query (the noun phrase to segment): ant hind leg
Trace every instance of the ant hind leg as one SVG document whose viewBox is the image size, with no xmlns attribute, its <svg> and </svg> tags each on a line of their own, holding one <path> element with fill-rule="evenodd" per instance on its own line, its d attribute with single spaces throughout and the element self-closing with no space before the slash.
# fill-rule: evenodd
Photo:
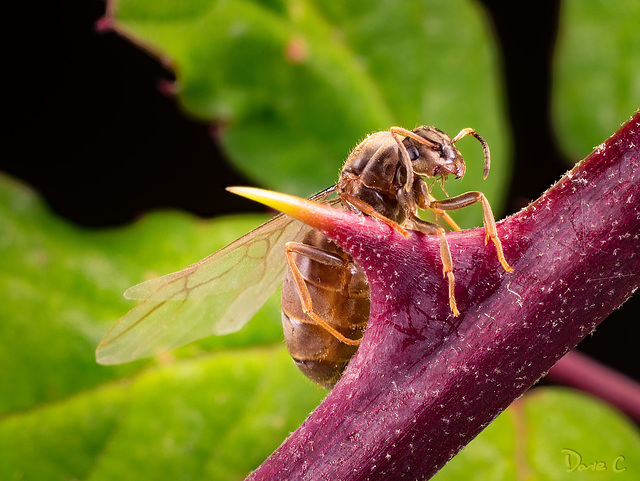
<svg viewBox="0 0 640 481">
<path fill-rule="evenodd" d="M 355 340 L 346 337 L 329 324 L 314 310 L 311 296 L 307 287 L 306 282 L 294 258 L 295 255 L 302 255 L 327 265 L 338 266 L 342 265 L 343 261 L 330 253 L 324 251 L 315 247 L 300 243 L 294 242 L 288 242 L 285 247 L 285 254 L 292 276 L 304 313 L 313 321 L 312 323 L 324 329 L 341 342 L 350 345 L 358 346 L 362 341 L 359 339 Z M 309 322 L 302 319 L 299 320 L 303 322 Z"/>
</svg>

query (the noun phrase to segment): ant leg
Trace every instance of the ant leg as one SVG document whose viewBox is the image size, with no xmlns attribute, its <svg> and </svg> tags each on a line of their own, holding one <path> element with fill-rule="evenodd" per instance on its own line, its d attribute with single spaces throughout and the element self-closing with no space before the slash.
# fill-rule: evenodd
<svg viewBox="0 0 640 481">
<path fill-rule="evenodd" d="M 448 278 L 448 293 L 450 308 L 454 316 L 460 315 L 455 298 L 454 290 L 455 278 L 453 272 L 453 264 L 450 249 L 446 237 L 444 229 L 442 227 L 432 223 L 424 221 L 416 217 L 411 217 L 407 222 L 409 226 L 427 235 L 438 235 L 440 239 L 440 255 L 443 265 L 443 276 Z"/>
<path fill-rule="evenodd" d="M 445 211 L 436 208 L 432 208 L 434 209 L 430 209 L 438 216 L 441 216 L 454 231 L 460 231 L 462 230 L 456 222 Z"/>
<path fill-rule="evenodd" d="M 430 193 L 430 189 L 424 179 L 420 178 L 416 184 L 416 189 L 415 200 L 420 208 L 424 210 L 431 209 L 437 216 L 441 216 L 455 231 L 460 231 L 461 229 L 453 219 L 443 210 L 431 207 L 436 200 Z M 398 197 L 402 204 L 404 199 L 399 192 Z M 415 215 L 417 211 L 416 209 L 408 211 Z"/>
<path fill-rule="evenodd" d="M 506 261 L 501 242 L 497 234 L 496 223 L 489 203 L 483 193 L 476 191 L 472 191 L 444 200 L 437 200 L 432 202 L 428 208 L 442 210 L 457 210 L 469 206 L 478 202 L 482 202 L 483 218 L 483 222 L 485 229 L 485 246 L 490 238 L 495 245 L 500 265 L 508 272 L 513 272 L 513 270 Z"/>
<path fill-rule="evenodd" d="M 431 207 L 436 200 L 430 193 L 428 196 L 429 200 L 429 204 L 421 208 L 425 209 L 429 209 L 433 211 L 437 216 L 441 216 L 449 225 L 453 230 L 458 231 L 462 230 L 454 220 L 451 216 L 450 216 L 443 210 L 435 207 Z"/>
<path fill-rule="evenodd" d="M 490 167 L 490 152 L 489 147 L 486 141 L 480 135 L 476 133 L 474 129 L 470 128 L 464 128 L 452 139 L 452 143 L 456 142 L 466 135 L 471 135 L 474 137 L 482 144 L 484 153 L 484 164 L 483 179 L 487 180 L 486 179 L 489 173 Z"/>
<path fill-rule="evenodd" d="M 294 242 L 288 242 L 285 247 L 285 254 L 296 288 L 304 312 L 315 324 L 324 329 L 341 342 L 350 345 L 358 346 L 361 342 L 361 339 L 355 340 L 346 337 L 321 318 L 318 313 L 314 310 L 311 297 L 304 278 L 294 258 L 294 255 L 302 255 L 326 265 L 333 266 L 343 266 L 344 262 L 342 259 L 325 251 L 305 244 Z M 302 322 L 309 322 L 302 319 L 298 319 Z"/>
<path fill-rule="evenodd" d="M 373 217 L 385 223 L 405 237 L 409 237 L 409 233 L 397 223 L 377 212 L 371 205 L 360 199 L 348 193 L 341 193 L 341 200 L 363 213 L 371 217 Z"/>
</svg>

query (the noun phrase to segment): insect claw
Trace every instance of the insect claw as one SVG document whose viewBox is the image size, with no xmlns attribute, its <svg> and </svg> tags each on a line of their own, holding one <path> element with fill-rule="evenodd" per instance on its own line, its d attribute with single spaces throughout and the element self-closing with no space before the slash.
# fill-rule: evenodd
<svg viewBox="0 0 640 481">
<path fill-rule="evenodd" d="M 502 245 L 500 239 L 496 236 L 490 236 L 486 235 L 485 238 L 485 246 L 487 243 L 487 237 L 490 237 L 493 242 L 495 246 L 499 261 L 504 270 L 509 273 L 514 272 L 514 269 L 509 265 L 504 256 Z"/>
</svg>

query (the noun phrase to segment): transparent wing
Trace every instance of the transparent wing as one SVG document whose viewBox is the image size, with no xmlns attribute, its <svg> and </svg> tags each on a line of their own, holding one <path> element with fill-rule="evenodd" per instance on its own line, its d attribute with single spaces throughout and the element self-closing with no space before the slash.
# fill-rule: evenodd
<svg viewBox="0 0 640 481">
<path fill-rule="evenodd" d="M 96 358 L 100 364 L 119 364 L 155 355 L 214 334 L 220 335 L 237 331 L 249 320 L 280 284 L 286 267 L 284 248 L 287 242 L 300 241 L 311 228 L 287 216 L 280 214 L 222 249 L 200 261 L 180 271 L 136 285 L 126 291 L 125 298 L 144 300 L 119 320 L 106 334 L 97 349 Z M 311 198 L 321 201 L 326 199 L 335 188 L 330 188 Z"/>
</svg>

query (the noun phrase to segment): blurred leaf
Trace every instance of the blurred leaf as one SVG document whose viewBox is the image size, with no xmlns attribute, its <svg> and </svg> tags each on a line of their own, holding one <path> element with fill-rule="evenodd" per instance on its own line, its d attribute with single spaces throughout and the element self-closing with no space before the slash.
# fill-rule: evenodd
<svg viewBox="0 0 640 481">
<path fill-rule="evenodd" d="M 185 267 L 222 247 L 267 218 L 259 216 L 237 216 L 204 222 L 174 212 L 151 214 L 130 228 L 87 232 L 56 219 L 26 188 L 0 177 L 0 339 L 0 454 L 0 479 L 239 479 L 263 460 L 326 394 L 302 378 L 282 348 L 278 301 L 274 297 L 245 329 L 233 335 L 206 339 L 161 358 L 113 367 L 97 366 L 92 353 L 107 328 L 134 304 L 120 297 L 125 288 L 149 278 Z M 316 2 L 309 0 L 168 1 L 120 0 L 111 2 L 115 28 L 171 64 L 177 72 L 177 97 L 187 112 L 220 125 L 222 145 L 238 167 L 262 185 L 282 191 L 308 195 L 334 183 L 347 154 L 366 133 L 394 126 L 434 125 L 453 135 L 464 127 L 473 127 L 488 140 L 492 151 L 492 174 L 481 183 L 482 151 L 472 138 L 459 142 L 469 166 L 465 180 L 446 184 L 450 196 L 471 189 L 484 191 L 498 212 L 507 172 L 508 145 L 497 66 L 497 55 L 484 14 L 475 2 L 441 1 Z M 638 436 L 631 426 L 610 410 L 583 396 L 547 391 L 529 396 L 502 416 L 439 475 L 465 479 L 514 479 L 521 448 L 529 470 L 541 479 L 566 479 L 565 459 L 558 449 L 569 447 L 582 454 L 585 462 L 606 461 L 608 468 L 618 454 L 624 455 L 627 473 L 638 472 Z M 576 158 L 585 145 L 597 145 L 634 110 L 640 94 L 636 3 L 626 1 L 623 7 L 592 1 L 565 3 L 566 36 L 561 36 L 555 101 L 558 129 Z M 463 227 L 480 224 L 479 209 L 455 214 Z M 514 443 L 523 422 L 527 426 L 524 447 Z"/>
<path fill-rule="evenodd" d="M 0 466 L 0 478 L 5 480 L 24 479 L 66 480 L 71 479 L 241 479 L 261 463 L 302 420 L 324 395 L 324 391 L 303 382 L 292 382 L 296 369 L 283 348 L 243 350 L 146 370 L 134 379 L 88 391 L 62 401 L 10 416 L 0 424 L 0 446 L 3 462 Z"/>
<path fill-rule="evenodd" d="M 231 161 L 259 184 L 284 192 L 308 196 L 335 183 L 341 166 L 351 149 L 368 133 L 398 125 L 410 128 L 423 124 L 434 125 L 454 136 L 461 128 L 473 127 L 488 141 L 492 149 L 493 171 L 487 182 L 481 181 L 482 149 L 472 138 L 459 142 L 470 166 L 466 179 L 446 185 L 451 195 L 468 190 L 483 190 L 500 212 L 501 190 L 508 173 L 506 135 L 503 122 L 495 51 L 488 25 L 478 4 L 466 1 L 410 1 L 400 7 L 393 0 L 334 2 L 303 0 L 262 2 L 249 0 L 230 2 L 168 2 L 121 0 L 112 4 L 115 28 L 169 63 L 176 70 L 178 99 L 190 114 L 221 124 L 221 140 Z M 455 214 L 464 226 L 480 225 L 479 209 Z"/>
<path fill-rule="evenodd" d="M 86 232 L 53 217 L 30 190 L 5 177 L 0 177 L 0 290 L 3 300 L 0 306 L 0 366 L 0 453 L 0 479 L 59 479 L 118 476 L 120 480 L 140 469 L 138 477 L 166 479 L 166 473 L 226 470 L 237 478 L 257 466 L 308 413 L 326 393 L 303 378 L 286 354 L 283 344 L 278 299 L 274 296 L 249 325 L 234 335 L 204 339 L 160 358 L 108 368 L 95 364 L 94 351 L 106 329 L 136 303 L 122 299 L 122 292 L 133 283 L 183 267 L 215 251 L 265 220 L 266 216 L 236 216 L 204 222 L 173 212 L 152 214 L 130 228 Z M 210 349 L 220 354 L 206 355 Z"/>
<path fill-rule="evenodd" d="M 153 214 L 130 228 L 88 232 L 74 227 L 52 216 L 29 190 L 3 177 L 0 186 L 0 288 L 4 300 L 0 307 L 0 335 L 4 341 L 0 354 L 0 395 L 0 405 L 0 414 L 30 408 L 41 403 L 54 401 L 96 386 L 105 381 L 127 376 L 149 366 L 149 361 L 111 368 L 95 365 L 94 350 L 107 329 L 136 303 L 122 298 L 125 289 L 143 280 L 183 268 L 222 247 L 265 220 L 267 216 L 235 216 L 203 222 L 175 212 Z M 249 327 L 233 335 L 207 339 L 174 352 L 175 357 L 191 356 L 210 349 L 222 349 L 281 342 L 282 336 L 279 320 L 279 299 L 275 295 L 262 309 Z"/>
<path fill-rule="evenodd" d="M 204 339 L 161 358 L 108 368 L 94 364 L 94 349 L 110 325 L 135 304 L 121 298 L 123 290 L 143 280 L 183 268 L 222 247 L 267 218 L 241 215 L 205 223 L 175 212 L 152 214 L 130 228 L 87 232 L 54 218 L 28 190 L 3 177 L 0 181 L 0 286 L 4 301 L 0 307 L 0 366 L 0 450 L 3 454 L 1 479 L 139 478 L 208 477 L 214 479 L 237 479 L 261 462 L 326 394 L 299 374 L 281 348 L 264 351 L 250 347 L 281 343 L 278 300 L 273 298 L 247 327 L 234 335 Z M 112 4 L 116 27 L 175 66 L 179 99 L 188 112 L 220 124 L 224 148 L 239 167 L 259 182 L 286 191 L 310 194 L 334 183 L 349 150 L 369 132 L 397 125 L 433 124 L 454 135 L 460 128 L 472 126 L 491 143 L 494 169 L 487 184 L 481 183 L 482 149 L 468 138 L 459 143 L 470 165 L 467 179 L 447 187 L 450 194 L 481 187 L 498 208 L 498 188 L 507 174 L 504 126 L 501 122 L 496 67 L 488 27 L 476 5 L 465 2 L 412 2 L 401 9 L 391 2 L 334 4 L 322 2 L 150 2 L 121 0 Z M 461 216 L 456 217 L 462 225 L 478 225 L 481 219 L 479 211 Z M 210 349 L 219 352 L 214 358 L 206 354 Z"/>
<path fill-rule="evenodd" d="M 640 433 L 631 421 L 604 403 L 576 391 L 564 388 L 541 388 L 531 391 L 502 414 L 432 479 L 440 481 L 466 479 L 481 479 L 485 481 L 510 481 L 516 479 L 559 481 L 582 476 L 596 477 L 600 480 L 615 479 L 631 479 L 640 469 Z"/>
<path fill-rule="evenodd" d="M 553 95 L 555 126 L 564 147 L 573 160 L 582 159 L 593 148 L 602 142 L 640 107 L 640 37 L 637 32 L 640 21 L 640 3 L 635 1 L 611 2 L 604 0 L 569 0 L 562 2 L 557 49 L 555 60 L 554 90 Z"/>
</svg>

